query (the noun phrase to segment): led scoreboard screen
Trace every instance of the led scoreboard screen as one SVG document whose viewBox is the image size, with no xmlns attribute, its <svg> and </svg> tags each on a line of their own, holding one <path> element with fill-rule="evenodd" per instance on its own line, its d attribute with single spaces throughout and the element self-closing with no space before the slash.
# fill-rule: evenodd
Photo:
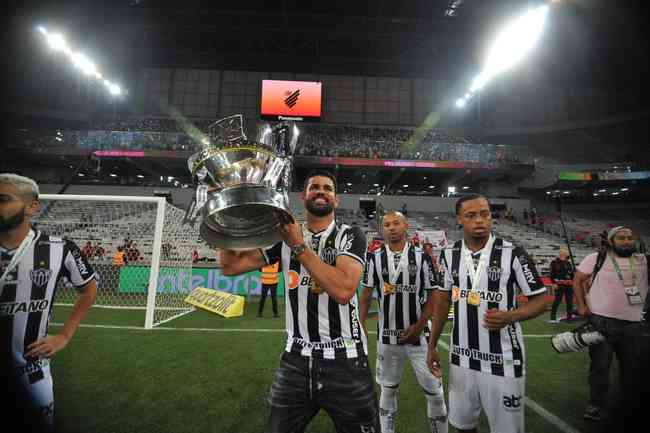
<svg viewBox="0 0 650 433">
<path fill-rule="evenodd" d="M 320 119 L 321 113 L 322 82 L 291 81 L 269 80 L 262 80 L 261 105 L 261 114 L 262 118 L 271 119 L 278 119 L 282 117 L 297 117 L 307 120 L 316 120 Z"/>
</svg>

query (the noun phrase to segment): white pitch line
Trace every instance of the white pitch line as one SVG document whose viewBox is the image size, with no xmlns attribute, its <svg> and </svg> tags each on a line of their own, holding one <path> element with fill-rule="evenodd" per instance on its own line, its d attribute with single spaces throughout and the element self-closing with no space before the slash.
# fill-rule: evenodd
<svg viewBox="0 0 650 433">
<path fill-rule="evenodd" d="M 249 332 L 272 333 L 282 333 L 286 332 L 284 328 L 187 328 L 183 327 L 179 328 L 175 327 L 167 327 L 157 326 L 148 331 L 160 330 L 165 331 L 184 331 L 207 332 Z M 85 328 L 114 329 L 141 330 L 145 331 L 145 327 L 133 326 L 109 325 L 85 324 L 81 323 L 78 327 Z M 554 335 L 549 334 L 532 334 L 523 336 L 526 338 L 549 338 Z M 51 322 L 50 326 L 60 327 L 64 325 L 63 323 L 55 322 Z M 369 331 L 368 334 L 376 335 L 376 331 Z M 449 336 L 452 334 L 444 333 L 440 336 Z"/>
<path fill-rule="evenodd" d="M 564 421 L 557 416 L 546 409 L 533 400 L 525 396 L 524 403 L 540 416 L 563 432 L 566 433 L 580 433 L 579 431 L 572 427 Z M 448 352 L 449 348 L 448 344 L 443 341 L 438 341 L 438 345 L 442 347 Z"/>
</svg>

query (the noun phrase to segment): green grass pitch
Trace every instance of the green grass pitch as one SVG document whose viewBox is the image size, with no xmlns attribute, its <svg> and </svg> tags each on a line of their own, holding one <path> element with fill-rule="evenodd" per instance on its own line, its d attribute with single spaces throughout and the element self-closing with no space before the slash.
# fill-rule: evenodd
<svg viewBox="0 0 650 433">
<path fill-rule="evenodd" d="M 55 388 L 56 422 L 63 432 L 125 433 L 130 432 L 262 432 L 266 413 L 265 399 L 284 347 L 284 301 L 280 298 L 281 318 L 271 319 L 271 305 L 267 299 L 264 318 L 256 318 L 257 304 L 253 298 L 243 317 L 227 319 L 199 310 L 165 324 L 159 329 L 148 331 L 130 328 L 143 326 L 145 311 L 92 309 L 68 346 L 54 357 L 52 366 Z M 523 324 L 528 368 L 526 395 L 577 431 L 594 431 L 594 426 L 581 418 L 588 392 L 587 380 L 588 358 L 587 353 L 558 354 L 551 348 L 549 335 L 574 328 L 577 324 L 547 325 L 548 313 Z M 425 420 L 425 399 L 415 380 L 411 367 L 407 365 L 398 399 L 397 431 L 402 433 L 427 431 Z M 550 433 L 563 431 L 526 406 L 526 432 Z M 321 411 L 308 427 L 307 432 L 333 432 L 334 428 L 328 416 Z M 55 306 L 50 333 L 57 333 L 71 308 Z M 376 336 L 373 332 L 370 336 L 369 356 L 374 374 L 376 351 Z M 445 391 L 447 395 L 447 352 L 440 348 L 445 370 Z M 479 431 L 489 432 L 486 420 L 482 417 Z M 369 320 L 368 330 L 376 329 L 375 320 Z"/>
</svg>

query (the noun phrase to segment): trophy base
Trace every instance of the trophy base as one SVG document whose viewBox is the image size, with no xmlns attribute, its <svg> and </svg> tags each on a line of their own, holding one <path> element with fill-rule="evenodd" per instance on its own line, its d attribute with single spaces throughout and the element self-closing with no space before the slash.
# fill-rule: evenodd
<svg viewBox="0 0 650 433">
<path fill-rule="evenodd" d="M 278 230 L 282 223 L 282 216 L 290 215 L 287 196 L 280 192 L 260 185 L 246 184 L 240 184 L 211 194 L 204 208 L 203 220 L 200 229 L 200 235 L 211 247 L 241 251 L 268 247 L 282 240 Z"/>
</svg>

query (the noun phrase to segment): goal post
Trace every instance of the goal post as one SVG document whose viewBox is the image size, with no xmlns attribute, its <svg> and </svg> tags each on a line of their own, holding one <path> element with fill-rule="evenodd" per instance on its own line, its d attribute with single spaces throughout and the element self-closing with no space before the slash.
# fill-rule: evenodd
<svg viewBox="0 0 650 433">
<path fill-rule="evenodd" d="M 191 290 L 192 270 L 192 252 L 200 244 L 198 229 L 183 223 L 186 212 L 169 204 L 163 197 L 40 194 L 41 209 L 33 220 L 37 228 L 52 236 L 64 237 L 74 242 L 98 274 L 98 295 L 94 307 L 117 311 L 134 310 L 144 311 L 143 328 L 149 329 L 193 311 L 194 307 L 183 301 Z M 57 305 L 74 305 L 77 293 L 70 283 L 59 282 L 55 299 Z M 124 254 L 124 263 L 115 257 L 118 250 Z M 112 320 L 112 315 L 107 313 L 108 321 Z"/>
</svg>

